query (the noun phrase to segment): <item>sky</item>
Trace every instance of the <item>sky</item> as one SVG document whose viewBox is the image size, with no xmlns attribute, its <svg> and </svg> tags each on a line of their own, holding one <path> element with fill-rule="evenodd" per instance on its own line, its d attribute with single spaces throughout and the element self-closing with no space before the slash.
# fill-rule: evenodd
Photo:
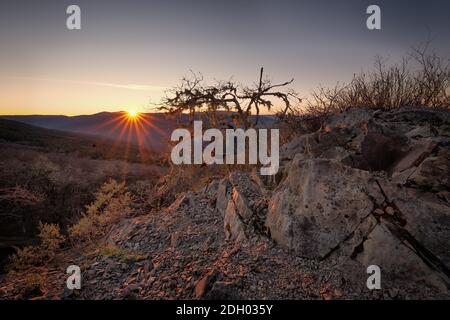
<svg viewBox="0 0 450 320">
<path fill-rule="evenodd" d="M 158 102 L 167 88 L 178 84 L 180 79 L 191 71 L 201 72 L 207 80 L 232 78 L 245 84 L 257 81 L 260 67 L 276 82 L 296 78 L 292 87 L 306 97 L 318 84 L 327 85 L 349 81 L 354 73 L 372 68 L 374 56 L 381 55 L 394 62 L 411 49 L 431 37 L 433 47 L 441 56 L 450 56 L 450 0 L 413 1 L 399 0 L 381 1 L 347 0 L 335 1 L 311 0 L 305 1 L 225 0 L 69 0 L 0 0 L 0 114 L 58 114 L 73 115 L 122 110 L 148 111 L 152 103 Z M 75 3 L 81 7 L 81 30 L 67 30 L 66 25 L 66 7 Z M 367 30 L 366 25 L 366 7 L 375 3 L 381 7 L 381 30 Z"/>
</svg>

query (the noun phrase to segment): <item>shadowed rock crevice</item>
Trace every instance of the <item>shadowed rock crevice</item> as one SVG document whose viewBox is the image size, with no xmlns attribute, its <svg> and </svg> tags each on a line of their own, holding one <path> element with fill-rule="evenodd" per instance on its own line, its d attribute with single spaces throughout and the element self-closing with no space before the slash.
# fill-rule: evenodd
<svg viewBox="0 0 450 320">
<path fill-rule="evenodd" d="M 441 259 L 434 254 L 421 243 L 409 232 L 404 228 L 407 223 L 400 210 L 395 204 L 395 202 L 389 202 L 389 199 L 386 195 L 381 185 L 377 182 L 378 186 L 390 208 L 393 208 L 392 213 L 383 216 L 382 218 L 390 231 L 422 259 L 424 263 L 434 270 L 443 274 L 445 280 L 450 289 L 450 270 Z"/>
</svg>

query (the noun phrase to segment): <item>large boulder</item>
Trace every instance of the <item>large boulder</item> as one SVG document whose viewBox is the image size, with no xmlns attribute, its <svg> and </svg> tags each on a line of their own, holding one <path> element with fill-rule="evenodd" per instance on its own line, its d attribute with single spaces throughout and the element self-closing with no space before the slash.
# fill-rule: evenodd
<svg viewBox="0 0 450 320">
<path fill-rule="evenodd" d="M 356 230 L 361 223 L 367 218 L 374 209 L 373 199 L 381 199 L 381 195 L 374 187 L 375 182 L 368 172 L 347 167 L 336 160 L 324 159 L 294 159 L 288 169 L 288 176 L 277 189 L 270 203 L 266 223 L 272 238 L 285 248 L 293 250 L 302 257 L 321 259 L 328 255 Z"/>
<path fill-rule="evenodd" d="M 373 265 L 379 266 L 381 270 L 381 275 L 382 287 L 387 288 L 396 288 L 407 287 L 415 284 L 420 286 L 427 285 L 442 292 L 447 292 L 448 280 L 446 275 L 435 270 L 423 261 L 421 257 L 411 250 L 410 243 L 396 236 L 389 228 L 387 224 L 382 223 L 376 225 L 374 229 L 367 235 L 358 253 L 352 257 L 360 266 L 355 265 L 349 270 L 345 270 L 347 273 L 352 272 L 365 271 L 368 266 Z M 363 277 L 367 277 L 366 273 Z"/>
<path fill-rule="evenodd" d="M 441 192 L 450 191 L 450 175 L 448 174 L 450 171 L 450 150 L 447 148 L 440 148 L 436 155 L 428 157 L 421 162 L 417 169 L 409 177 L 407 181 L 424 189 L 432 190 L 436 192 Z"/>
<path fill-rule="evenodd" d="M 319 260 L 333 260 L 337 267 L 349 278 L 357 279 L 358 284 L 367 278 L 366 269 L 371 264 L 379 265 L 383 272 L 385 284 L 392 287 L 412 288 L 411 283 L 423 283 L 441 293 L 447 292 L 450 287 L 450 148 L 450 110 L 427 110 L 406 108 L 391 112 L 352 111 L 331 117 L 321 131 L 295 138 L 281 150 L 284 159 L 282 180 L 273 191 L 266 220 L 266 225 L 273 240 L 297 256 Z"/>
<path fill-rule="evenodd" d="M 380 181 L 380 187 L 386 196 L 386 200 L 395 211 L 395 230 L 393 230 L 401 239 L 410 243 L 410 247 L 426 261 L 450 276 L 450 206 L 432 193 L 413 188 L 406 188 L 392 183 Z"/>
</svg>

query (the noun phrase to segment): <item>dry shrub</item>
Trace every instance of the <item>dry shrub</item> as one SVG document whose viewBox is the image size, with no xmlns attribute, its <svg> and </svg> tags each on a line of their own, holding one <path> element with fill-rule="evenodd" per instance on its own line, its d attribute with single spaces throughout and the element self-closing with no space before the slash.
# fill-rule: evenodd
<svg viewBox="0 0 450 320">
<path fill-rule="evenodd" d="M 219 81 L 212 85 L 206 83 L 202 75 L 194 73 L 189 77 L 185 77 L 181 80 L 181 84 L 166 91 L 165 95 L 157 109 L 173 115 L 180 115 L 186 111 L 189 115 L 190 120 L 194 120 L 197 114 L 200 113 L 207 116 L 209 124 L 213 127 L 230 126 L 238 125 L 240 127 L 247 128 L 253 126 L 252 120 L 250 116 L 252 112 L 256 112 L 256 125 L 261 110 L 266 110 L 270 111 L 274 109 L 274 101 L 278 100 L 279 104 L 283 106 L 281 112 L 285 114 L 291 108 L 293 103 L 297 103 L 301 100 L 296 92 L 289 86 L 293 83 L 294 79 L 281 83 L 274 84 L 269 78 L 263 76 L 264 72 L 264 68 L 260 68 L 259 81 L 250 86 L 245 86 L 233 80 Z"/>
<path fill-rule="evenodd" d="M 376 57 L 373 70 L 367 73 L 360 73 L 355 75 L 349 84 L 338 84 L 333 88 L 320 87 L 312 92 L 311 98 L 305 99 L 306 103 L 299 109 L 292 109 L 286 116 L 280 117 L 280 125 L 282 129 L 282 135 L 287 141 L 294 134 L 300 134 L 315 131 L 321 127 L 329 116 L 336 113 L 340 113 L 352 108 L 369 108 L 375 110 L 390 110 L 405 107 L 450 107 L 450 63 L 433 52 L 429 52 L 429 41 L 423 45 L 416 48 L 398 64 L 388 65 L 387 60 L 380 57 Z"/>
<path fill-rule="evenodd" d="M 90 241 L 97 237 L 101 236 L 100 228 L 97 223 L 96 219 L 90 216 L 83 215 L 78 222 L 69 228 L 69 236 L 71 240 L 84 241 Z"/>
<path fill-rule="evenodd" d="M 22 290 L 22 298 L 27 299 L 27 298 L 31 298 L 43 295 L 45 291 L 45 277 L 39 274 L 35 273 L 31 273 L 26 275 L 25 282 L 24 286 Z"/>
<path fill-rule="evenodd" d="M 292 140 L 295 136 L 314 132 L 320 129 L 327 118 L 327 114 L 318 114 L 306 113 L 299 108 L 294 108 L 286 115 L 277 115 L 279 118 L 278 126 L 280 130 L 280 145 L 285 144 Z"/>
<path fill-rule="evenodd" d="M 355 75 L 350 83 L 342 85 L 337 84 L 334 88 L 326 88 L 320 87 L 312 93 L 312 98 L 307 102 L 306 113 L 318 115 L 345 111 L 350 108 L 359 107 L 387 110 L 408 106 L 419 107 L 450 107 L 449 97 L 450 81 L 450 64 L 435 53 L 429 53 L 429 43 L 414 49 L 408 56 L 403 58 L 401 64 L 388 65 L 387 60 L 380 57 L 376 58 L 373 71 L 366 73 L 362 73 Z"/>
<path fill-rule="evenodd" d="M 65 240 L 64 236 L 61 235 L 59 227 L 53 224 L 39 223 L 39 232 L 38 237 L 40 241 L 40 244 L 36 246 L 27 246 L 23 248 L 16 248 L 16 253 L 11 257 L 9 267 L 10 270 L 25 270 L 33 266 L 38 266 L 52 260 L 55 256 L 57 251 Z"/>
<path fill-rule="evenodd" d="M 36 254 L 38 250 L 32 246 L 27 246 L 23 248 L 16 248 L 16 253 L 10 257 L 10 262 L 7 268 L 11 271 L 16 271 L 25 270 L 33 266 L 40 265 L 42 261 Z"/>
<path fill-rule="evenodd" d="M 43 256 L 48 259 L 53 259 L 56 252 L 60 247 L 65 240 L 64 236 L 60 234 L 60 230 L 58 226 L 53 224 L 39 224 L 39 234 L 38 236 L 41 242 L 38 248 Z"/>
<path fill-rule="evenodd" d="M 44 195 L 33 192 L 23 187 L 19 186 L 8 188 L 4 188 L 0 189 L 0 201 L 5 201 L 14 203 L 19 204 L 23 206 L 28 205 L 34 205 L 40 203 L 44 201 Z"/>
<path fill-rule="evenodd" d="M 135 214 L 139 215 L 149 213 L 153 208 L 154 210 L 154 205 L 155 189 L 159 179 L 156 178 L 152 180 L 140 180 L 130 184 L 127 186 L 129 190 L 133 196 L 134 200 L 133 207 L 135 210 Z"/>
<path fill-rule="evenodd" d="M 249 169 L 251 165 L 173 165 L 167 175 L 161 178 L 157 186 L 153 201 L 153 207 L 157 209 L 172 204 L 178 195 L 187 191 L 197 191 L 212 181 L 212 180 L 226 176 L 231 171 L 241 169 L 239 170 Z"/>
<path fill-rule="evenodd" d="M 100 188 L 95 194 L 96 197 L 94 202 L 87 206 L 84 214 L 78 222 L 69 228 L 70 239 L 78 242 L 83 241 L 90 241 L 105 234 L 109 227 L 123 217 L 130 216 L 133 212 L 132 204 L 133 198 L 131 194 L 126 189 L 125 182 L 119 183 L 116 180 L 110 179 L 100 187 Z"/>
</svg>

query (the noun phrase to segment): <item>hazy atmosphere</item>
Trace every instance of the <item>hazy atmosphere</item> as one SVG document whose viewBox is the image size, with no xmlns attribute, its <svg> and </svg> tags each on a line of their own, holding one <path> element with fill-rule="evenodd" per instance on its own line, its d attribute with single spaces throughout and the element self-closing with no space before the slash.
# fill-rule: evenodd
<svg viewBox="0 0 450 320">
<path fill-rule="evenodd" d="M 413 46 L 431 38 L 436 49 L 445 54 L 450 52 L 448 13 L 450 9 L 449 0 L 418 1 L 377 1 L 382 9 L 382 30 L 369 31 L 366 27 L 366 9 L 371 1 L 195 1 L 123 1 L 81 0 L 76 2 L 82 9 L 82 30 L 70 31 L 65 28 L 65 9 L 72 1 L 13 1 L 3 0 L 0 4 L 0 87 L 0 114 L 56 114 L 73 115 L 133 109 L 140 111 L 148 110 L 150 103 L 159 101 L 165 88 L 175 85 L 180 78 L 192 70 L 203 74 L 209 80 L 234 78 L 246 83 L 254 82 L 262 65 L 274 81 L 295 78 L 294 88 L 304 97 L 319 84 L 330 85 L 351 80 L 353 73 L 372 68 L 374 55 L 383 55 L 395 62 Z"/>
</svg>

